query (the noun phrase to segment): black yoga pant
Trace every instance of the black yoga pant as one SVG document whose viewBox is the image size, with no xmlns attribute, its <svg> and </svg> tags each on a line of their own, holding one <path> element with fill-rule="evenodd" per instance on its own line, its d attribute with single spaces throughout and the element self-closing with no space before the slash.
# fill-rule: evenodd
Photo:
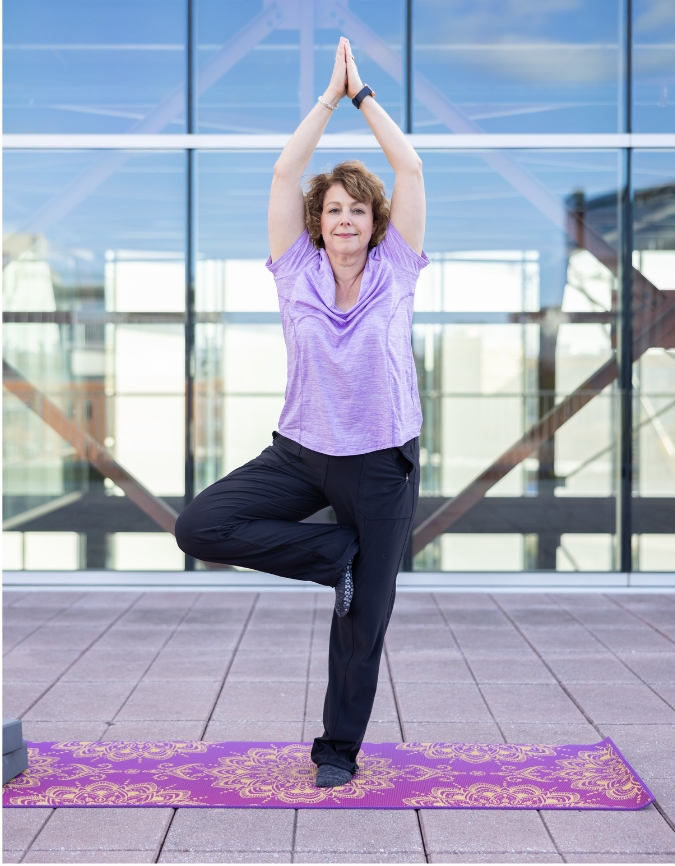
<svg viewBox="0 0 675 866">
<path fill-rule="evenodd" d="M 419 447 L 417 437 L 398 447 L 352 456 L 334 457 L 311 450 L 276 433 L 272 444 L 256 458 L 202 491 L 180 515 L 175 526 L 178 545 L 185 553 L 201 560 L 247 567 L 293 579 L 306 580 L 334 587 L 346 563 L 354 556 L 354 596 L 347 617 L 332 616 L 329 655 L 329 680 L 323 713 L 324 734 L 313 741 L 312 758 L 317 765 L 328 763 L 355 772 L 355 761 L 367 727 L 375 695 L 384 636 L 394 604 L 396 575 L 408 540 L 417 503 L 419 483 Z M 317 524 L 300 522 L 330 504 L 334 509 L 338 524 Z"/>
</svg>

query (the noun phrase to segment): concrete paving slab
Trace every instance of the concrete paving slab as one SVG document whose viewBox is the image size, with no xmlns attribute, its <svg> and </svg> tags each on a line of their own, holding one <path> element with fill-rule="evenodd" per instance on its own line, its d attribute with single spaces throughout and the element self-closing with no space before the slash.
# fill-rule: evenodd
<svg viewBox="0 0 675 866">
<path fill-rule="evenodd" d="M 228 852 L 233 851 L 259 852 L 266 851 L 291 851 L 296 810 L 290 809 L 178 809 L 162 848 L 165 853 L 172 851 Z"/>
<path fill-rule="evenodd" d="M 388 656 L 393 678 L 395 682 L 417 683 L 421 682 L 430 683 L 440 682 L 455 683 L 474 683 L 474 678 L 458 650 L 402 651 L 389 650 Z"/>
<path fill-rule="evenodd" d="M 590 684 L 574 683 L 567 685 L 570 692 L 596 724 L 638 724 L 642 723 L 655 724 L 675 724 L 675 711 L 643 684 L 625 684 L 621 683 L 599 684 Z"/>
<path fill-rule="evenodd" d="M 287 721 L 302 720 L 304 716 L 306 684 L 296 682 L 270 683 L 264 682 L 226 682 L 212 716 L 213 721 L 235 721 L 239 720 L 262 721 Z"/>
<path fill-rule="evenodd" d="M 143 681 L 139 683 L 124 705 L 119 709 L 115 721 L 150 720 L 172 719 L 177 721 L 186 720 L 201 720 L 207 718 L 220 690 L 220 682 L 213 681 L 185 682 L 181 681 L 168 680 L 164 681 Z"/>
<path fill-rule="evenodd" d="M 2 816 L 2 829 L 3 849 L 21 854 L 27 849 L 50 817 L 54 811 L 50 809 L 31 809 L 15 808 L 13 809 L 3 809 Z"/>
<path fill-rule="evenodd" d="M 39 721 L 23 720 L 23 734 L 25 739 L 31 742 L 40 742 L 57 741 L 61 742 L 80 741 L 87 741 L 92 742 L 102 739 L 107 729 L 107 724 L 104 720 L 94 721 Z"/>
<path fill-rule="evenodd" d="M 455 742 L 478 743 L 501 743 L 505 741 L 498 726 L 491 720 L 487 722 L 410 722 L 403 720 L 404 742 Z"/>
<path fill-rule="evenodd" d="M 421 809 L 420 816 L 427 851 L 436 854 L 443 852 L 458 854 L 473 852 L 509 852 L 513 855 L 548 853 L 554 856 L 558 854 L 537 811 L 502 811 L 447 809 L 439 810 Z"/>
<path fill-rule="evenodd" d="M 231 851 L 227 853 L 227 861 L 223 860 L 222 852 L 205 852 L 198 849 L 194 851 L 163 851 L 157 862 L 164 863 L 249 863 L 289 863 L 293 862 L 291 851 L 278 852 L 262 851 Z"/>
<path fill-rule="evenodd" d="M 564 653 L 545 653 L 544 658 L 557 676 L 564 683 L 640 683 L 639 677 L 628 668 L 621 660 L 616 658 L 609 652 L 576 654 Z"/>
<path fill-rule="evenodd" d="M 453 633 L 462 652 L 470 658 L 485 655 L 501 654 L 507 652 L 530 653 L 531 649 L 523 638 L 512 628 L 502 628 L 488 629 L 454 626 Z M 424 645 L 421 640 L 420 645 Z"/>
<path fill-rule="evenodd" d="M 244 651 L 239 650 L 228 673 L 228 682 L 267 681 L 307 681 L 309 658 L 309 652 L 293 653 L 277 653 Z"/>
<path fill-rule="evenodd" d="M 28 721 L 77 721 L 112 720 L 135 685 L 134 682 L 105 681 L 99 682 L 61 682 L 55 684 L 32 708 L 25 716 Z"/>
<path fill-rule="evenodd" d="M 298 810 L 295 843 L 295 853 L 314 853 L 320 856 L 322 851 L 339 852 L 350 852 L 364 856 L 398 852 L 424 852 L 416 813 L 412 810 L 399 811 L 381 810 Z"/>
<path fill-rule="evenodd" d="M 143 675 L 143 681 L 213 681 L 222 682 L 232 658 L 232 650 L 228 649 L 223 651 L 204 651 L 194 654 L 181 654 L 169 651 L 161 652 L 154 660 L 149 668 Z"/>
<path fill-rule="evenodd" d="M 675 780 L 675 728 L 672 724 L 658 725 L 643 724 L 627 725 L 605 724 L 600 726 L 604 735 L 611 737 L 624 756 L 640 775 L 644 775 L 645 779 L 650 785 L 652 779 L 657 778 Z"/>
<path fill-rule="evenodd" d="M 403 721 L 470 722 L 490 722 L 492 717 L 476 685 L 439 683 L 430 684 L 398 683 L 395 687 Z"/>
<path fill-rule="evenodd" d="M 166 645 L 165 651 L 178 653 L 211 651 L 216 652 L 222 652 L 233 649 L 237 646 L 242 634 L 242 627 L 201 627 L 184 625 L 176 630 L 170 638 Z"/>
<path fill-rule="evenodd" d="M 436 626 L 402 626 L 398 627 L 392 626 L 387 630 L 387 645 L 392 651 L 399 652 L 418 649 L 422 647 L 429 649 L 457 649 L 457 645 L 450 631 L 443 625 Z"/>
<path fill-rule="evenodd" d="M 323 851 L 318 854 L 314 852 L 294 852 L 293 863 L 420 863 L 428 862 L 422 851 L 400 851 L 393 852 L 384 850 L 380 852 L 356 852 L 334 851 Z"/>
<path fill-rule="evenodd" d="M 494 607 L 490 608 L 472 608 L 460 607 L 456 608 L 447 605 L 441 608 L 445 621 L 453 628 L 457 627 L 488 628 L 512 628 L 511 624 L 502 611 Z"/>
<path fill-rule="evenodd" d="M 617 656 L 638 676 L 647 683 L 675 683 L 675 652 L 669 653 L 617 652 Z"/>
<path fill-rule="evenodd" d="M 591 744 L 599 742 L 603 739 L 591 725 L 585 721 L 579 724 L 553 723 L 502 723 L 501 727 L 508 743 L 537 743 L 555 745 L 580 744 Z"/>
<path fill-rule="evenodd" d="M 124 628 L 114 627 L 102 635 L 96 643 L 96 647 L 99 651 L 110 650 L 121 652 L 136 652 L 140 650 L 145 650 L 157 652 L 172 634 L 172 628 L 160 628 L 146 629 L 137 626 Z"/>
<path fill-rule="evenodd" d="M 41 649 L 51 649 L 62 650 L 73 649 L 82 651 L 88 648 L 100 635 L 102 631 L 102 627 L 98 625 L 60 625 L 50 622 L 41 627 L 21 644 L 23 650 Z"/>
<path fill-rule="evenodd" d="M 80 650 L 58 650 L 54 649 L 24 650 L 20 646 L 3 658 L 3 679 L 11 681 L 52 681 L 64 673 L 69 666 L 80 656 Z"/>
<path fill-rule="evenodd" d="M 541 661 L 534 657 L 519 658 L 507 657 L 501 660 L 476 658 L 471 660 L 470 665 L 471 670 L 477 682 L 481 684 L 488 683 L 539 684 L 556 682 L 555 678 Z"/>
<path fill-rule="evenodd" d="M 571 622 L 571 624 L 546 627 L 529 627 L 521 629 L 527 639 L 534 647 L 537 652 L 544 653 L 553 651 L 574 653 L 593 652 L 601 651 L 604 647 L 600 641 L 581 626 Z"/>
<path fill-rule="evenodd" d="M 95 646 L 81 656 L 62 677 L 62 682 L 123 681 L 136 682 L 152 662 L 156 654 L 156 649 L 142 649 L 134 651 L 123 648 L 106 649 Z"/>
<path fill-rule="evenodd" d="M 157 852 L 174 811 L 169 808 L 119 808 L 89 809 L 56 809 L 54 814 L 31 847 L 31 852 L 48 851 L 58 853 L 79 851 L 94 854 L 105 851 L 144 851 Z"/>
<path fill-rule="evenodd" d="M 303 720 L 287 721 L 270 720 L 266 721 L 210 721 L 203 739 L 207 742 L 261 742 L 265 741 L 276 742 L 301 742 L 311 740 L 315 736 L 322 733 L 318 725 L 314 733 L 303 739 Z"/>
<path fill-rule="evenodd" d="M 31 849 L 22 861 L 28 863 L 82 863 L 86 864 L 97 863 L 156 863 L 156 855 L 155 851 L 130 850 L 118 850 L 110 851 L 98 850 L 94 851 L 84 850 L 69 851 L 65 850 L 53 851 L 44 851 Z"/>
<path fill-rule="evenodd" d="M 124 740 L 147 741 L 182 741 L 201 740 L 204 726 L 204 722 L 199 719 L 190 721 L 163 720 L 145 721 L 117 721 L 107 727 L 101 739 L 105 741 Z"/>
<path fill-rule="evenodd" d="M 600 863 L 602 856 L 610 853 L 633 854 L 675 854 L 675 834 L 653 805 L 637 811 L 615 812 L 606 811 L 588 812 L 574 810 L 542 811 L 542 816 L 558 848 L 565 857 L 577 853 L 588 854 L 594 852 Z"/>
<path fill-rule="evenodd" d="M 16 682 L 4 680 L 2 688 L 3 698 L 3 715 L 7 718 L 20 718 L 28 711 L 51 686 L 51 681 L 28 681 Z"/>
<path fill-rule="evenodd" d="M 443 852 L 429 855 L 428 862 L 433 863 L 482 863 L 486 862 L 499 863 L 529 863 L 553 863 L 564 862 L 561 856 L 556 854 L 539 852 L 521 852 L 501 851 L 491 852 L 465 852 L 458 854 Z"/>
<path fill-rule="evenodd" d="M 481 690 L 496 720 L 500 723 L 508 723 L 539 722 L 552 723 L 556 722 L 581 723 L 585 721 L 583 715 L 558 684 L 541 684 L 537 685 L 519 684 L 481 684 Z"/>
<path fill-rule="evenodd" d="M 675 644 L 646 625 L 633 628 L 611 628 L 597 627 L 593 629 L 593 633 L 606 646 L 614 652 L 674 652 Z"/>
</svg>

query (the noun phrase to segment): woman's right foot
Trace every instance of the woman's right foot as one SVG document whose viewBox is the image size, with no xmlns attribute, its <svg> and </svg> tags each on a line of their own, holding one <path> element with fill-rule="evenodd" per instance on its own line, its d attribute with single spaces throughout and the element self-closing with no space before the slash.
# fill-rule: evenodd
<svg viewBox="0 0 675 866">
<path fill-rule="evenodd" d="M 329 764 L 323 764 L 318 767 L 316 779 L 316 787 L 334 787 L 344 785 L 351 781 L 352 775 L 349 771 Z"/>
<path fill-rule="evenodd" d="M 336 596 L 335 607 L 335 611 L 338 617 L 345 617 L 349 611 L 354 591 L 352 569 L 353 560 L 351 558 L 343 570 L 339 580 L 335 587 Z"/>
</svg>

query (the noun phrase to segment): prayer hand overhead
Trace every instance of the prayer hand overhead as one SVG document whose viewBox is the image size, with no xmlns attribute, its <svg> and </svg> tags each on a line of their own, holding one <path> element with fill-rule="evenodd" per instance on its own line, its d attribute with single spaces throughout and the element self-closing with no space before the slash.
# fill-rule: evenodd
<svg viewBox="0 0 675 866">
<path fill-rule="evenodd" d="M 364 86 L 358 71 L 351 48 L 349 41 L 345 39 L 346 47 L 346 53 L 345 57 L 346 61 L 347 79 L 347 94 L 350 99 L 354 98 L 356 95 Z"/>
<path fill-rule="evenodd" d="M 346 51 L 348 43 L 346 37 L 341 37 L 337 47 L 335 62 L 330 82 L 325 94 L 335 105 L 346 95 L 347 89 L 347 74 Z"/>
</svg>

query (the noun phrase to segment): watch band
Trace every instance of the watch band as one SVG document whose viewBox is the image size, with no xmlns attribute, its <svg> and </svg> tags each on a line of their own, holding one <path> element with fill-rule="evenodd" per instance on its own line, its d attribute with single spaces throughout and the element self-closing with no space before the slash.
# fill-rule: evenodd
<svg viewBox="0 0 675 866">
<path fill-rule="evenodd" d="M 355 97 L 351 100 L 353 105 L 358 109 L 360 109 L 360 105 L 364 98 L 369 95 L 375 98 L 376 94 L 366 83 L 363 88 L 357 93 Z"/>
</svg>

